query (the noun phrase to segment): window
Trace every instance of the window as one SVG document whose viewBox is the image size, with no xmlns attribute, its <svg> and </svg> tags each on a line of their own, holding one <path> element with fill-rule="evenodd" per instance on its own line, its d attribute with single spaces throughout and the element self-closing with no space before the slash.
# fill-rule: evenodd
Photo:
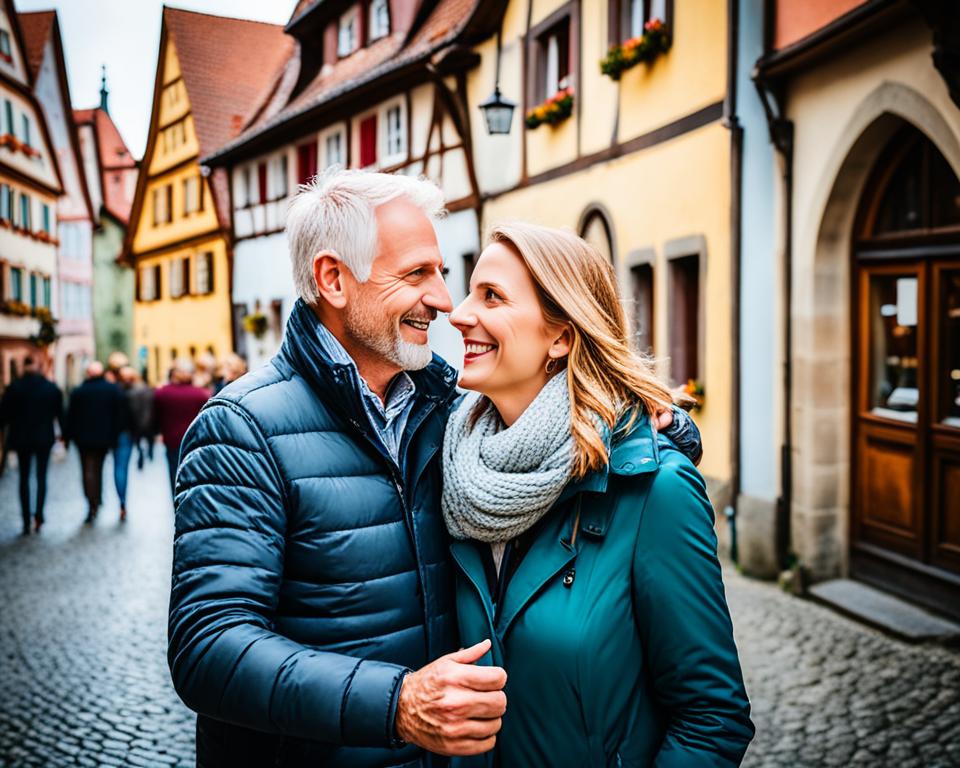
<svg viewBox="0 0 960 768">
<path fill-rule="evenodd" d="M 50 310 L 51 307 L 51 278 L 48 276 L 44 276 L 42 280 L 42 296 L 43 306 Z"/>
<path fill-rule="evenodd" d="M 29 303 L 31 308 L 36 308 L 38 300 L 38 275 L 35 273 L 30 273 L 29 278 Z"/>
<path fill-rule="evenodd" d="M 11 223 L 13 214 L 13 190 L 8 184 L 0 184 L 0 220 Z"/>
<path fill-rule="evenodd" d="M 390 25 L 389 22 L 389 4 L 388 0 L 372 0 L 369 7 L 369 25 L 370 33 L 369 38 L 371 41 L 376 40 L 389 34 Z"/>
<path fill-rule="evenodd" d="M 632 267 L 630 271 L 633 303 L 633 336 L 636 350 L 642 353 L 651 354 L 653 350 L 654 296 L 653 269 L 651 264 L 640 264 Z"/>
<path fill-rule="evenodd" d="M 16 267 L 10 268 L 10 298 L 14 301 L 22 301 L 23 297 L 23 293 L 22 278 L 23 272 L 22 268 Z"/>
<path fill-rule="evenodd" d="M 536 36 L 532 52 L 534 59 L 534 69 L 535 77 L 530 102 L 538 105 L 570 84 L 570 17 L 567 16 Z"/>
<path fill-rule="evenodd" d="M 267 165 L 264 161 L 257 165 L 258 193 L 258 202 L 263 203 L 268 200 L 267 189 Z"/>
<path fill-rule="evenodd" d="M 49 205 L 45 203 L 41 203 L 42 217 L 42 227 L 44 232 L 48 235 L 52 234 L 51 221 L 51 213 Z"/>
<path fill-rule="evenodd" d="M 0 30 L 0 57 L 9 62 L 12 62 L 12 55 L 11 40 L 9 32 L 6 30 Z"/>
<path fill-rule="evenodd" d="M 642 35 L 644 31 L 644 26 L 649 20 L 658 19 L 668 25 L 672 19 L 672 0 L 613 0 L 609 17 L 610 24 L 609 35 L 609 40 L 611 44 L 624 42 Z"/>
<path fill-rule="evenodd" d="M 671 376 L 676 385 L 700 378 L 699 362 L 700 288 L 700 255 L 690 255 L 672 259 L 669 263 L 669 291 L 668 295 L 670 320 L 669 337 L 669 349 Z"/>
<path fill-rule="evenodd" d="M 401 103 L 388 108 L 384 114 L 385 128 L 385 143 L 383 164 L 387 165 L 404 161 L 406 153 L 406 134 L 404 120 L 404 110 Z"/>
<path fill-rule="evenodd" d="M 29 117 L 26 113 L 21 115 L 22 125 L 22 142 L 28 146 L 31 144 L 31 125 Z"/>
<path fill-rule="evenodd" d="M 472 252 L 462 254 L 463 276 L 463 294 L 467 297 L 470 293 L 470 282 L 475 266 L 476 258 L 476 254 Z"/>
<path fill-rule="evenodd" d="M 169 264 L 170 294 L 170 298 L 180 298 L 190 292 L 190 261 L 189 257 L 172 259 Z"/>
<path fill-rule="evenodd" d="M 139 299 L 142 301 L 152 301 L 160 298 L 160 264 L 141 267 L 139 270 Z"/>
<path fill-rule="evenodd" d="M 297 147 L 297 156 L 298 166 L 297 171 L 298 183 L 302 185 L 311 181 L 317 174 L 317 144 L 315 140 Z"/>
<path fill-rule="evenodd" d="M 183 81 L 181 80 L 177 80 L 165 86 L 163 93 L 164 99 L 168 108 L 173 107 L 181 100 Z"/>
<path fill-rule="evenodd" d="M 172 219 L 172 183 L 153 189 L 153 222 L 154 226 L 169 223 Z"/>
<path fill-rule="evenodd" d="M 372 115 L 361 121 L 360 128 L 360 167 L 364 168 L 375 164 L 377 160 L 377 115 Z"/>
<path fill-rule="evenodd" d="M 184 215 L 188 215 L 195 212 L 202 210 L 201 198 L 202 190 L 201 180 L 199 176 L 192 176 L 183 179 Z"/>
<path fill-rule="evenodd" d="M 325 149 L 324 164 L 327 169 L 333 165 L 346 166 L 345 147 L 345 133 L 342 128 L 338 128 L 326 135 L 324 142 L 324 151 Z"/>
<path fill-rule="evenodd" d="M 19 227 L 28 231 L 32 231 L 31 198 L 27 195 L 20 193 L 20 218 Z"/>
<path fill-rule="evenodd" d="M 196 259 L 197 264 L 196 269 L 196 293 L 203 295 L 213 293 L 213 252 L 205 252 L 198 255 Z"/>
<path fill-rule="evenodd" d="M 268 191 L 270 200 L 278 200 L 286 197 L 288 193 L 288 159 L 286 153 L 271 158 L 269 168 Z"/>
<path fill-rule="evenodd" d="M 15 135 L 13 108 L 11 101 L 8 99 L 4 99 L 4 109 L 6 133 L 13 135 Z"/>
<path fill-rule="evenodd" d="M 349 55 L 358 47 L 358 9 L 355 7 L 342 15 L 339 20 L 337 53 L 339 57 L 344 57 Z"/>
</svg>

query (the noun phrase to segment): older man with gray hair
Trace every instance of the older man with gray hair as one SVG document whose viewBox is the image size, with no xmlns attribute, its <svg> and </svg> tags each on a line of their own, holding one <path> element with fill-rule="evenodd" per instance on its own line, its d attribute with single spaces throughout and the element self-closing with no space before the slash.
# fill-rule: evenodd
<svg viewBox="0 0 960 768">
<path fill-rule="evenodd" d="M 456 372 L 429 351 L 428 324 L 452 305 L 442 277 L 443 264 L 431 219 L 442 213 L 443 198 L 436 185 L 409 177 L 334 170 L 302 189 L 288 211 L 287 230 L 298 300 L 290 316 L 281 350 L 268 365 L 233 382 L 206 405 L 183 441 L 176 491 L 176 523 L 168 656 L 176 691 L 197 714 L 197 757 L 199 766 L 438 766 L 447 763 L 442 756 L 486 753 L 494 744 L 505 705 L 503 669 L 473 665 L 488 651 L 489 642 L 457 652 L 451 569 L 439 506 L 438 452 L 449 407 L 455 396 Z"/>
</svg>

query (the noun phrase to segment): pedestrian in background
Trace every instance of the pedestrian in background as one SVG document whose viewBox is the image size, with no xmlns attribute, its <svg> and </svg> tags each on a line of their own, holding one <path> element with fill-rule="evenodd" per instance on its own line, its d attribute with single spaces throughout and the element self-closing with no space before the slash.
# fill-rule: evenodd
<svg viewBox="0 0 960 768">
<path fill-rule="evenodd" d="M 33 514 L 35 532 L 39 532 L 44 520 L 43 512 L 46 490 L 47 469 L 51 450 L 55 442 L 54 421 L 58 422 L 62 432 L 62 396 L 59 388 L 42 375 L 32 357 L 27 357 L 24 361 L 23 375 L 8 386 L 0 402 L 0 428 L 9 427 L 7 447 L 17 453 L 19 473 L 19 491 L 23 522 L 23 535 L 29 535 L 31 529 L 30 484 L 29 477 L 31 465 L 36 461 L 36 503 Z"/>
<path fill-rule="evenodd" d="M 190 359 L 178 358 L 172 366 L 169 383 L 156 390 L 154 397 L 154 419 L 156 431 L 162 435 L 166 451 L 171 492 L 173 494 L 177 467 L 179 462 L 180 446 L 187 429 L 210 396 L 210 389 L 193 385 L 195 368 Z"/>
<path fill-rule="evenodd" d="M 87 368 L 85 381 L 71 393 L 66 423 L 65 442 L 74 442 L 79 449 L 82 468 L 84 493 L 88 503 L 88 513 L 85 523 L 94 523 L 102 502 L 102 471 L 104 459 L 108 451 L 115 447 L 122 424 L 123 395 L 118 386 L 106 379 L 104 367 L 100 362 L 94 361 Z"/>
<path fill-rule="evenodd" d="M 218 394 L 223 388 L 243 375 L 247 373 L 247 364 L 244 358 L 234 353 L 229 353 L 220 360 L 217 369 L 217 373 L 213 382 L 213 395 Z"/>
<path fill-rule="evenodd" d="M 152 462 L 155 436 L 153 413 L 154 390 L 142 380 L 142 376 L 133 368 L 128 366 L 120 370 L 120 377 L 126 388 L 126 392 L 130 413 L 133 444 L 137 450 L 137 470 L 143 470 L 145 456 Z"/>
<path fill-rule="evenodd" d="M 125 522 L 127 514 L 127 508 L 126 504 L 129 464 L 133 449 L 133 429 L 132 408 L 129 395 L 130 383 L 129 378 L 124 378 L 124 371 L 133 371 L 127 364 L 127 357 L 121 353 L 114 353 L 107 359 L 125 363 L 113 373 L 116 384 L 120 390 L 122 397 L 122 402 L 119 412 L 118 434 L 113 452 L 114 462 L 114 482 L 120 504 L 120 522 Z"/>
</svg>

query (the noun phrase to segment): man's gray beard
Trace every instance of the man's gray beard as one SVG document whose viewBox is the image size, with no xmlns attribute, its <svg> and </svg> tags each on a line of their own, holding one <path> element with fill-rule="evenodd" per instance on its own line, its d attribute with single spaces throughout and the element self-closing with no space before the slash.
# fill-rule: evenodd
<svg viewBox="0 0 960 768">
<path fill-rule="evenodd" d="M 359 300 L 347 303 L 345 317 L 345 333 L 357 342 L 384 359 L 404 370 L 411 371 L 423 369 L 432 361 L 432 353 L 429 344 L 417 344 L 405 341 L 400 335 L 399 328 L 378 312 L 376 306 L 371 306 L 366 302 Z"/>
</svg>

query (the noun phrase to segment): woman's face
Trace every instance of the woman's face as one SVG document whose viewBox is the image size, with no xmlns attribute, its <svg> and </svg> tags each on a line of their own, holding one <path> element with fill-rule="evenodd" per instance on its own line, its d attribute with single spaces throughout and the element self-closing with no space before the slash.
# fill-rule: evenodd
<svg viewBox="0 0 960 768">
<path fill-rule="evenodd" d="M 544 370 L 550 357 L 563 357 L 569 351 L 563 327 L 549 326 L 545 319 L 534 281 L 523 261 L 509 245 L 494 243 L 486 248 L 477 261 L 470 283 L 470 293 L 449 317 L 451 323 L 463 334 L 465 346 L 464 368 L 459 383 L 461 387 L 481 392 L 497 403 L 499 396 L 522 397 L 529 392 L 534 397 L 550 377 Z"/>
</svg>

